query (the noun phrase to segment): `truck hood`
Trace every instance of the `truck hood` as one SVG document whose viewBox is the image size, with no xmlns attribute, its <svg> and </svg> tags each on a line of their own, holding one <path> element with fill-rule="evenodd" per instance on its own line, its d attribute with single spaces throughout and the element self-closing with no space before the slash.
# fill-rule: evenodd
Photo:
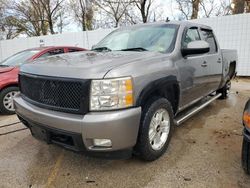
<svg viewBox="0 0 250 188">
<path fill-rule="evenodd" d="M 154 52 L 138 52 L 124 51 L 104 52 L 100 52 L 86 51 L 84 52 L 70 53 L 37 60 L 33 62 L 35 63 L 23 65 L 21 68 L 21 72 L 38 75 L 48 76 L 65 77 L 85 79 L 94 79 L 103 78 L 107 72 L 115 68 L 125 64 L 132 63 L 136 63 L 143 60 L 157 56 L 160 53 Z"/>
<path fill-rule="evenodd" d="M 14 68 L 15 67 L 0 67 L 0 73 L 4 73 L 12 71 Z"/>
</svg>

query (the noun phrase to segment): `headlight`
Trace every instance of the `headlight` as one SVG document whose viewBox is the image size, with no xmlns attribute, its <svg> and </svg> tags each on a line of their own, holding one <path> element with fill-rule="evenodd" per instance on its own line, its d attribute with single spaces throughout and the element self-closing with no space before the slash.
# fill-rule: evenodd
<svg viewBox="0 0 250 188">
<path fill-rule="evenodd" d="M 124 77 L 126 78 L 108 79 L 96 80 L 92 80 L 91 86 L 90 103 L 90 110 L 92 111 L 107 110 L 120 109 L 129 107 L 133 106 L 133 86 L 131 77 Z"/>
</svg>

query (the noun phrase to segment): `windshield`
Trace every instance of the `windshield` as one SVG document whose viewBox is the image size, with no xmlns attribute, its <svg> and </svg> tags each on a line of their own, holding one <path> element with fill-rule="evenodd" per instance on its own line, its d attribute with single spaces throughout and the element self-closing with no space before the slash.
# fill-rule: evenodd
<svg viewBox="0 0 250 188">
<path fill-rule="evenodd" d="M 164 25 L 158 25 L 156 26 L 148 25 L 126 28 L 114 31 L 106 37 L 93 48 L 93 50 L 117 51 L 125 50 L 127 51 L 131 50 L 142 51 L 168 52 L 173 51 L 176 35 L 177 34 L 178 26 L 173 24 Z"/>
<path fill-rule="evenodd" d="M 0 63 L 0 66 L 19 66 L 23 64 L 28 60 L 34 55 L 40 51 L 38 50 L 26 50 L 21 52 L 20 52 L 8 58 Z"/>
</svg>

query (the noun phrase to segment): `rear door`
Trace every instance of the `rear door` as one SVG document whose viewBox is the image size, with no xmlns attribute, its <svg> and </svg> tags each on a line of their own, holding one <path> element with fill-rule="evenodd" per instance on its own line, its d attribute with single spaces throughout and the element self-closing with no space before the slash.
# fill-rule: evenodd
<svg viewBox="0 0 250 188">
<path fill-rule="evenodd" d="M 206 54 L 204 58 L 205 58 L 206 68 L 206 73 L 205 71 L 206 77 L 206 94 L 208 94 L 218 89 L 219 86 L 221 81 L 222 75 L 222 64 L 223 66 L 221 54 L 219 50 L 219 48 L 212 30 L 208 29 L 201 28 L 200 31 L 202 40 L 203 40 L 209 43 L 210 49 L 209 53 Z"/>
<path fill-rule="evenodd" d="M 182 58 L 181 62 L 178 62 L 177 66 L 178 66 L 180 73 L 182 94 L 181 101 L 181 107 L 183 108 L 187 106 L 188 106 L 201 98 L 206 92 L 206 83 L 205 79 L 206 79 L 205 71 L 206 67 L 204 67 L 204 54 L 197 54 L 195 55 L 191 55 Z M 187 44 L 192 41 L 201 40 L 201 38 L 198 27 L 189 27 L 191 28 L 186 28 L 186 31 L 184 31 L 182 39 L 182 48 L 188 47 L 187 46 Z"/>
</svg>

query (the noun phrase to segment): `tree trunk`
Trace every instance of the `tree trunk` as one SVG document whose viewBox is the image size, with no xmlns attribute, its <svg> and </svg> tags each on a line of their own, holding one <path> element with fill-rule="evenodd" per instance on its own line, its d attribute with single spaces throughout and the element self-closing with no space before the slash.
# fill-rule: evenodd
<svg viewBox="0 0 250 188">
<path fill-rule="evenodd" d="M 42 33 L 43 35 L 47 35 L 47 31 L 46 24 L 44 20 L 42 20 L 41 23 L 41 27 Z"/>
<path fill-rule="evenodd" d="M 232 3 L 234 4 L 233 11 L 232 9 L 233 14 L 239 14 L 244 13 L 245 5 L 245 1 L 247 0 L 233 0 Z"/>
<path fill-rule="evenodd" d="M 55 34 L 53 26 L 53 22 L 51 18 L 49 18 L 49 26 L 51 34 Z"/>
<path fill-rule="evenodd" d="M 192 12 L 191 19 L 197 19 L 198 17 L 199 8 L 200 0 L 192 0 Z"/>
<path fill-rule="evenodd" d="M 85 20 L 86 29 L 88 30 L 92 30 L 93 28 L 92 27 L 93 17 L 94 13 L 92 7 L 89 5 L 88 4 L 86 15 L 85 14 L 86 20 L 85 18 L 86 22 Z"/>
<path fill-rule="evenodd" d="M 145 12 L 146 0 L 142 0 L 141 3 L 141 14 L 143 23 L 146 23 L 147 21 L 147 16 Z"/>
<path fill-rule="evenodd" d="M 250 13 L 250 0 L 246 0 L 246 6 L 245 4 L 246 8 L 246 13 Z"/>
<path fill-rule="evenodd" d="M 82 31 L 86 31 L 86 26 L 85 13 L 82 13 L 82 19 L 81 23 L 82 27 Z"/>
<path fill-rule="evenodd" d="M 115 27 L 116 29 L 119 25 L 119 20 L 116 19 L 115 21 L 116 23 L 115 22 Z"/>
</svg>

